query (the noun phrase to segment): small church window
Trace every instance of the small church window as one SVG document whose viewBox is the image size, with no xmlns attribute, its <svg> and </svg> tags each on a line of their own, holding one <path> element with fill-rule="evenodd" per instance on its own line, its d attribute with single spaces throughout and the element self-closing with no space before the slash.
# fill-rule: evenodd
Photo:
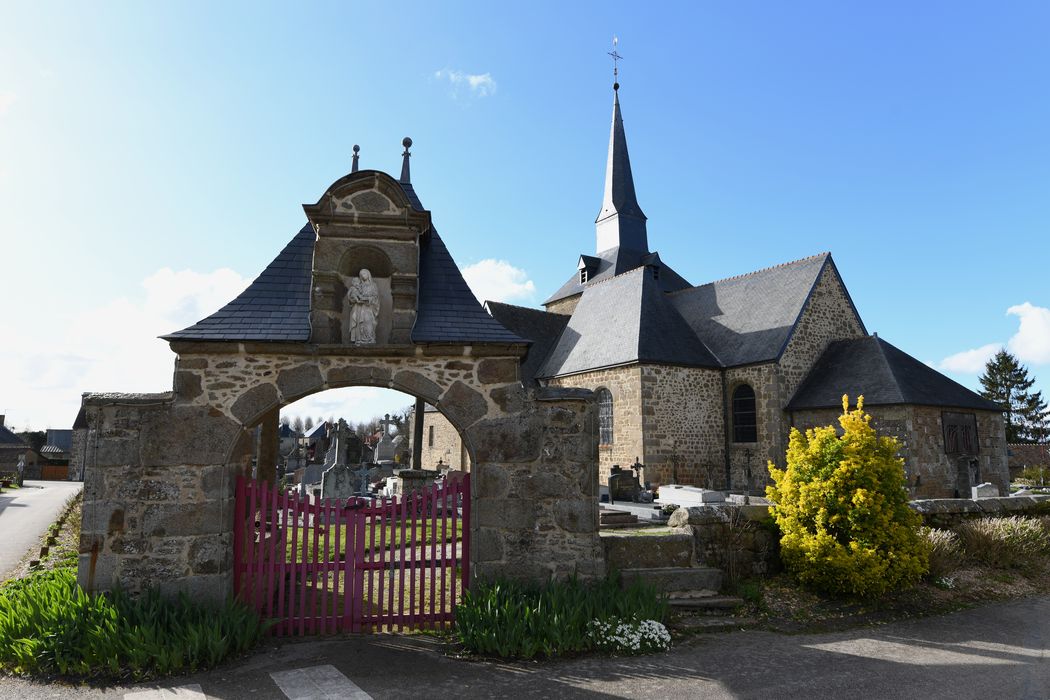
<svg viewBox="0 0 1050 700">
<path fill-rule="evenodd" d="M 599 445 L 609 445 L 613 443 L 613 402 L 611 393 L 606 389 L 603 388 L 596 391 L 599 411 Z"/>
<path fill-rule="evenodd" d="M 428 431 L 428 447 L 434 447 L 434 426 L 430 424 Z"/>
<path fill-rule="evenodd" d="M 733 442 L 744 443 L 757 442 L 757 424 L 756 397 L 753 388 L 743 383 L 735 389 L 732 396 L 732 414 Z"/>
</svg>

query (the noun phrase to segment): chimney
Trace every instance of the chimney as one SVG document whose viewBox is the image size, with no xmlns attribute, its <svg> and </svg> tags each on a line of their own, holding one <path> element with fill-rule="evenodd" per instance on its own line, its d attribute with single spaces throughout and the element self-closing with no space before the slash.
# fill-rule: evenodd
<svg viewBox="0 0 1050 700">
<path fill-rule="evenodd" d="M 0 415 L 0 427 L 4 427 L 5 423 L 5 415 L 1 414 Z"/>
</svg>

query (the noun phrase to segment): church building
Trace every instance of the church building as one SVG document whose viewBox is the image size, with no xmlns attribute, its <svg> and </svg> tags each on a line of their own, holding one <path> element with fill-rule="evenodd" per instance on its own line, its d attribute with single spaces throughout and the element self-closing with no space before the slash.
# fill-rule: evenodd
<svg viewBox="0 0 1050 700">
<path fill-rule="evenodd" d="M 674 483 L 760 493 L 768 482 L 767 460 L 783 468 L 790 429 L 832 424 L 841 412 L 842 395 L 862 396 L 879 432 L 899 438 L 912 498 L 969 496 L 971 486 L 988 481 L 1007 494 L 1008 472 L 1003 416 L 1000 408 L 875 335 L 869 334 L 829 251 L 772 267 L 697 285 L 685 279 L 650 246 L 646 217 L 637 199 L 616 84 L 602 204 L 596 219 L 596 248 L 566 265 L 569 279 L 544 302 L 544 311 L 488 301 L 487 309 L 504 327 L 533 342 L 522 366 L 523 381 L 543 385 L 588 388 L 598 393 L 600 480 L 604 484 L 613 465 L 644 464 L 644 479 L 654 485 Z"/>
</svg>

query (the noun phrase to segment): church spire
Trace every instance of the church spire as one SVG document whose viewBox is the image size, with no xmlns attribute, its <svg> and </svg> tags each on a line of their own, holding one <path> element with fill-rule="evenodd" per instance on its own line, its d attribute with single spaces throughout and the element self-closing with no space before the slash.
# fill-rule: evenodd
<svg viewBox="0 0 1050 700">
<path fill-rule="evenodd" d="M 612 122 L 602 207 L 596 220 L 597 252 L 619 247 L 648 252 L 646 218 L 637 201 L 618 96 L 619 83 L 615 81 Z M 616 62 L 621 58 L 614 50 L 611 54 Z M 614 66 L 614 76 L 618 72 Z"/>
</svg>

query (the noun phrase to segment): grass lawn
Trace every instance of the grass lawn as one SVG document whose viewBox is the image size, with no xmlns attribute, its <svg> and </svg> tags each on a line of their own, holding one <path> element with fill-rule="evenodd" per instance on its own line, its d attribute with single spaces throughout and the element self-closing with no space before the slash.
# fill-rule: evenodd
<svg viewBox="0 0 1050 700">
<path fill-rule="evenodd" d="M 436 524 L 429 518 L 406 522 L 404 527 L 399 523 L 386 523 L 381 526 L 365 529 L 365 553 L 376 553 L 382 550 L 388 551 L 399 548 L 404 540 L 406 547 L 419 547 L 445 543 L 462 539 L 462 519 L 457 516 L 454 528 L 451 518 L 438 518 Z M 311 526 L 304 529 L 301 524 L 296 534 L 293 528 L 287 528 L 284 534 L 287 557 L 287 561 L 303 562 L 303 539 L 306 538 L 307 561 L 313 560 L 313 547 L 317 538 L 318 558 L 323 556 L 325 534 L 321 531 L 318 535 Z M 329 552 L 338 557 L 353 549 L 352 545 L 348 548 L 347 541 L 350 535 L 341 524 L 338 528 L 332 528 L 328 535 Z M 335 540 L 338 533 L 338 546 Z M 297 540 L 293 543 L 293 534 Z"/>
</svg>

